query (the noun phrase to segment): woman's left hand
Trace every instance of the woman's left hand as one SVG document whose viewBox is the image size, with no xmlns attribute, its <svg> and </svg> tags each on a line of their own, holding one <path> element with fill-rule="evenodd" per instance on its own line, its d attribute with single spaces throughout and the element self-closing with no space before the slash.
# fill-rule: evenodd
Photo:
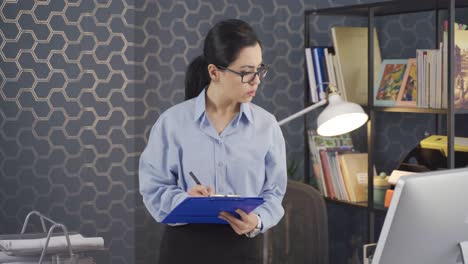
<svg viewBox="0 0 468 264">
<path fill-rule="evenodd" d="M 238 235 L 242 235 L 248 233 L 256 228 L 258 219 L 256 215 L 252 212 L 248 214 L 243 211 L 244 210 L 238 209 L 235 211 L 240 215 L 241 219 L 238 218 L 227 212 L 221 212 L 219 216 L 219 218 L 220 218 L 228 222 L 232 228 Z"/>
</svg>

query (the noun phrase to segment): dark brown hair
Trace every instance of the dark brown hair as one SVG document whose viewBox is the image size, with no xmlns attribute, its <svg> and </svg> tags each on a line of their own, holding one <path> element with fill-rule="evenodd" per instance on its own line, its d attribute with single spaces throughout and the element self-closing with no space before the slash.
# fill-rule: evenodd
<svg viewBox="0 0 468 264">
<path fill-rule="evenodd" d="M 261 43 L 259 40 L 252 27 L 247 23 L 241 20 L 235 19 L 229 19 L 217 23 L 214 27 L 210 29 L 204 41 L 203 54 L 195 58 L 189 65 L 186 72 L 185 81 L 185 99 L 187 100 L 195 97 L 210 83 L 211 79 L 208 73 L 208 65 L 211 64 L 227 68 L 231 63 L 237 59 L 241 49 L 247 47 L 254 46 L 258 43 L 261 47 Z"/>
</svg>

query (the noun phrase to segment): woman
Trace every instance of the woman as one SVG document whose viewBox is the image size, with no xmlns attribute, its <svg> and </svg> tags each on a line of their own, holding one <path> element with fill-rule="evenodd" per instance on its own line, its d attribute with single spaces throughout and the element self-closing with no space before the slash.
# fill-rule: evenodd
<svg viewBox="0 0 468 264">
<path fill-rule="evenodd" d="M 160 256 L 160 263 L 260 263 L 262 255 L 262 251 L 258 234 L 264 232 L 278 223 L 284 213 L 281 203 L 286 189 L 286 166 L 284 138 L 275 118 L 263 109 L 251 103 L 261 81 L 266 75 L 268 68 L 262 64 L 262 46 L 251 26 L 240 20 L 231 19 L 219 22 L 208 33 L 205 40 L 203 54 L 195 59 L 189 66 L 186 75 L 186 101 L 170 108 L 160 116 L 151 131 L 148 144 L 141 156 L 139 173 L 140 181 L 140 191 L 147 209 L 158 222 L 162 221 L 169 212 L 188 196 L 208 196 L 212 194 L 235 194 L 248 197 L 257 196 L 263 197 L 266 202 L 248 214 L 238 209 L 239 219 L 224 211 L 218 216 L 230 225 L 196 224 L 169 226 L 165 229 L 161 243 Z M 203 185 L 197 185 L 188 173 L 192 171 Z"/>
</svg>

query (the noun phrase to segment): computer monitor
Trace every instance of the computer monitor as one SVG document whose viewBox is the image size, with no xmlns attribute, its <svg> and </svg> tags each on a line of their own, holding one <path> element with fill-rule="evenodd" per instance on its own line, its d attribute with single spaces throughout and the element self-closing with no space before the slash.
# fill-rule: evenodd
<svg viewBox="0 0 468 264">
<path fill-rule="evenodd" d="M 372 264 L 413 264 L 417 263 L 426 264 L 445 264 L 468 263 L 464 262 L 460 242 L 468 241 L 468 168 L 426 172 L 403 177 L 398 181 L 385 219 L 372 262 Z M 467 258 L 468 252 L 464 251 L 465 259 Z M 467 247 L 465 242 L 464 247 Z"/>
</svg>

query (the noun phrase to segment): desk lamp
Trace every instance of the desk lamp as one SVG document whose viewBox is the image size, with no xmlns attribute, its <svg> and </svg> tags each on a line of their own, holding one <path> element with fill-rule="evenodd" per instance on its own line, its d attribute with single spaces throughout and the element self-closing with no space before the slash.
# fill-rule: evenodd
<svg viewBox="0 0 468 264">
<path fill-rule="evenodd" d="M 319 107 L 328 103 L 327 107 L 321 112 L 317 119 L 317 134 L 324 136 L 334 136 L 344 134 L 354 130 L 365 124 L 368 120 L 368 116 L 358 104 L 344 101 L 338 93 L 336 87 L 330 83 L 327 90 L 329 91 L 328 100 L 324 99 L 278 122 L 280 126 L 309 112 Z"/>
</svg>

